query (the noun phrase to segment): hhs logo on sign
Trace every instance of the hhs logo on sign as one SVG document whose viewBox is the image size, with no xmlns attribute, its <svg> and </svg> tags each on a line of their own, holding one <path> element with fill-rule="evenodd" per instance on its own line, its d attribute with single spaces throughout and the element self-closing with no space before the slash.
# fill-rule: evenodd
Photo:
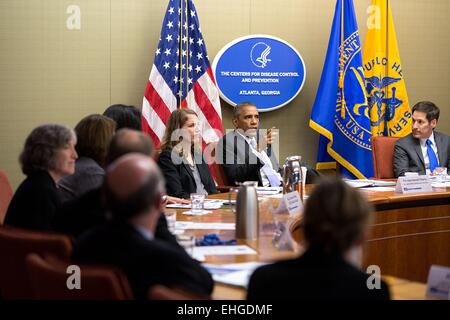
<svg viewBox="0 0 450 320">
<path fill-rule="evenodd" d="M 286 105 L 296 97 L 302 88 L 306 75 L 305 65 L 301 56 L 295 48 L 284 40 L 270 35 L 250 35 L 233 40 L 222 48 L 214 59 L 213 68 L 216 81 L 221 97 L 232 106 L 245 101 L 250 101 L 256 104 L 259 112 L 275 110 Z"/>
<path fill-rule="evenodd" d="M 263 42 L 257 42 L 252 48 L 250 55 L 251 60 L 253 64 L 257 67 L 261 68 L 265 68 L 267 65 L 267 63 L 271 61 L 271 60 L 266 57 L 270 54 L 271 48 L 270 46 Z"/>
</svg>

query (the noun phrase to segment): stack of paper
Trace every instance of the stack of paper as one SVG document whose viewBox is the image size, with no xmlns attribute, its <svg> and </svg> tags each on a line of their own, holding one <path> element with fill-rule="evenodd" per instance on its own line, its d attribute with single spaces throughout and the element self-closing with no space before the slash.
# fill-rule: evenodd
<svg viewBox="0 0 450 320">
<path fill-rule="evenodd" d="M 260 195 L 272 195 L 277 194 L 283 191 L 281 187 L 257 187 L 257 194 Z"/>
<path fill-rule="evenodd" d="M 212 211 L 206 210 L 202 210 L 201 212 L 195 213 L 190 210 L 189 211 L 185 211 L 181 213 L 184 215 L 188 215 L 197 216 L 205 215 L 211 213 L 212 213 Z"/>
<path fill-rule="evenodd" d="M 250 277 L 255 269 L 266 264 L 262 262 L 249 262 L 245 263 L 240 263 L 219 265 L 207 264 L 202 265 L 213 275 L 213 279 L 217 282 L 223 283 L 229 285 L 237 286 L 246 288 L 248 284 Z"/>
<path fill-rule="evenodd" d="M 384 187 L 395 186 L 397 182 L 393 181 L 374 180 L 364 179 L 351 180 L 349 179 L 344 179 L 345 182 L 350 186 L 355 188 L 376 187 Z"/>
<path fill-rule="evenodd" d="M 367 187 L 361 190 L 367 191 L 384 192 L 391 192 L 395 191 L 395 187 L 379 187 L 375 186 L 377 187 Z"/>
<path fill-rule="evenodd" d="M 204 202 L 204 209 L 208 210 L 212 210 L 221 208 L 224 202 L 228 202 L 227 200 L 215 199 L 205 199 Z M 165 207 L 170 208 L 178 208 L 189 209 L 191 208 L 191 204 L 169 204 Z"/>
<path fill-rule="evenodd" d="M 235 223 L 200 223 L 188 221 L 177 221 L 175 225 L 175 229 L 189 229 L 208 230 L 235 230 Z"/>
<path fill-rule="evenodd" d="M 245 245 L 228 245 L 230 246 L 222 245 L 216 246 L 202 246 L 194 247 L 193 254 L 193 258 L 199 261 L 205 261 L 205 256 L 214 255 L 255 255 L 258 253 L 251 248 Z"/>
</svg>

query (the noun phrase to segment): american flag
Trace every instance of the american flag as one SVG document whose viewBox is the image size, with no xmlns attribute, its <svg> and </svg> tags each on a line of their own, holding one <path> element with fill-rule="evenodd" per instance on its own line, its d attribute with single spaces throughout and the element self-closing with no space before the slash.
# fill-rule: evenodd
<svg viewBox="0 0 450 320">
<path fill-rule="evenodd" d="M 196 10 L 192 0 L 170 0 L 162 26 L 161 34 L 143 100 L 142 115 L 142 129 L 151 136 L 156 146 L 159 146 L 162 139 L 167 121 L 172 111 L 180 107 L 193 109 L 198 115 L 202 130 L 203 140 L 206 144 L 217 141 L 223 134 L 222 119 L 219 96 L 203 37 L 200 28 Z"/>
</svg>

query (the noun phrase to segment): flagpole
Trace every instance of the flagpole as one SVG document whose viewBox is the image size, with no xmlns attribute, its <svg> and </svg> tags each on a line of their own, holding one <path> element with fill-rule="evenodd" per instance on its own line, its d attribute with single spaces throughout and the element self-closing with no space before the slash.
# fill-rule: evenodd
<svg viewBox="0 0 450 320">
<path fill-rule="evenodd" d="M 180 13 L 179 21 L 180 25 L 179 30 L 179 62 L 180 60 L 179 67 L 179 103 L 178 108 L 179 110 L 182 106 L 182 86 L 181 82 L 182 76 L 182 38 L 183 30 L 182 32 L 183 24 L 183 4 L 184 0 L 181 0 L 180 3 L 179 7 Z"/>
<path fill-rule="evenodd" d="M 189 64 L 189 25 L 188 21 L 189 17 L 189 0 L 186 0 L 186 16 L 185 20 L 186 26 L 186 38 L 187 36 L 186 45 L 186 95 L 187 107 L 189 108 L 190 105 L 188 91 L 189 93 L 189 81 L 188 83 L 189 77 L 189 72 L 188 68 Z"/>
<path fill-rule="evenodd" d="M 341 26 L 340 24 L 341 30 L 340 48 L 339 71 L 339 82 L 338 87 L 342 90 L 341 103 L 341 118 L 345 118 L 345 100 L 343 99 L 344 93 L 344 73 L 342 60 L 341 60 L 343 55 L 344 33 L 345 32 L 344 27 L 344 0 L 341 0 L 342 5 L 341 8 Z"/>
<path fill-rule="evenodd" d="M 386 38 L 386 50 L 387 62 L 385 68 L 385 77 L 389 77 L 389 65 L 390 61 L 389 52 L 389 8 L 390 8 L 389 4 L 389 0 L 386 0 Z M 388 94 L 388 86 L 384 86 L 384 96 L 388 99 L 389 99 Z M 384 125 L 385 125 L 384 131 L 389 133 L 387 126 L 388 125 L 386 121 L 385 121 Z M 387 111 L 387 102 L 385 105 L 385 116 Z M 379 127 L 379 136 L 380 134 L 380 125 Z"/>
<path fill-rule="evenodd" d="M 341 13 L 341 47 L 344 41 L 344 0 L 341 0 L 342 4 Z"/>
</svg>

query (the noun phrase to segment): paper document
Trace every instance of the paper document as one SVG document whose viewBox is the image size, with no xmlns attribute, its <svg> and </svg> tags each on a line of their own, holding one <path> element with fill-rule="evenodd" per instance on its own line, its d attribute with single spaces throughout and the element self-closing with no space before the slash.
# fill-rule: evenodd
<svg viewBox="0 0 450 320">
<path fill-rule="evenodd" d="M 361 190 L 367 191 L 384 192 L 386 192 L 395 191 L 395 187 L 366 187 L 363 189 Z"/>
<path fill-rule="evenodd" d="M 205 215 L 213 212 L 209 210 L 202 210 L 202 212 L 197 213 L 193 213 L 190 209 L 189 211 L 185 211 L 181 214 L 188 215 L 198 216 Z"/>
<path fill-rule="evenodd" d="M 257 187 L 257 194 L 260 195 L 274 195 L 279 193 L 282 192 L 282 188 L 280 187 Z"/>
<path fill-rule="evenodd" d="M 166 208 L 184 208 L 189 209 L 191 208 L 191 204 L 182 204 L 176 203 L 178 204 L 168 204 L 167 203 Z"/>
<path fill-rule="evenodd" d="M 218 246 L 199 246 L 194 247 L 193 253 L 193 257 L 197 260 L 204 261 L 204 257 L 210 255 L 255 255 L 258 253 L 248 246 L 244 245 L 236 245 L 224 246 L 220 245 Z"/>
<path fill-rule="evenodd" d="M 228 200 L 214 199 L 205 199 L 204 202 L 204 209 L 208 210 L 212 210 L 221 208 L 224 202 L 228 202 Z M 169 204 L 165 206 L 168 208 L 180 208 L 189 209 L 191 208 L 191 204 Z"/>
<path fill-rule="evenodd" d="M 246 288 L 248 284 L 251 275 L 255 269 L 266 264 L 267 263 L 261 262 L 249 262 L 245 263 L 227 264 L 222 265 L 204 264 L 202 265 L 212 274 L 214 281 L 230 285 Z"/>
<path fill-rule="evenodd" d="M 369 180 L 373 182 L 373 186 L 382 187 L 394 186 L 396 185 L 396 181 L 390 181 L 374 180 Z"/>
<path fill-rule="evenodd" d="M 250 277 L 253 272 L 249 272 L 248 270 L 245 270 L 241 271 L 236 271 L 231 273 L 219 275 L 214 275 L 212 276 L 214 281 L 222 283 L 229 285 L 247 288 Z"/>
<path fill-rule="evenodd" d="M 265 197 L 261 197 L 261 199 L 270 198 L 278 199 L 282 199 L 283 198 L 283 194 L 281 192 L 280 194 L 268 195 L 263 196 Z"/>
<path fill-rule="evenodd" d="M 344 179 L 345 182 L 350 186 L 356 188 L 376 187 L 380 187 L 395 186 L 397 182 L 393 181 L 372 180 L 366 179 L 355 179 L 357 180 Z"/>
<path fill-rule="evenodd" d="M 215 230 L 235 230 L 235 223 L 200 223 L 188 221 L 177 221 L 175 227 L 175 229 L 188 229 Z"/>
<path fill-rule="evenodd" d="M 432 182 L 431 184 L 433 188 L 443 188 L 450 187 L 450 182 Z"/>
</svg>

